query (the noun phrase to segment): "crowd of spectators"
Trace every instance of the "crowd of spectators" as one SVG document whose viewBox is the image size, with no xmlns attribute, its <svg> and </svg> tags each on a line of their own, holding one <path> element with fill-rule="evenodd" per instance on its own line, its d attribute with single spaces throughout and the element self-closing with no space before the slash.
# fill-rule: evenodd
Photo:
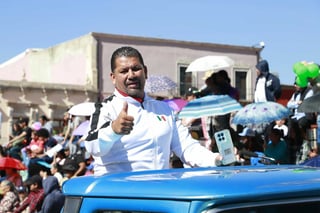
<svg viewBox="0 0 320 213">
<path fill-rule="evenodd" d="M 59 212 L 64 204 L 64 196 L 61 190 L 62 183 L 71 178 L 93 174 L 92 169 L 93 158 L 87 153 L 83 143 L 85 135 L 76 130 L 79 126 L 88 125 L 90 117 L 86 117 L 82 120 L 76 116 L 72 116 L 66 112 L 63 118 L 63 127 L 61 132 L 56 133 L 50 120 L 43 114 L 38 121 L 29 122 L 29 118 L 22 118 L 13 123 L 13 130 L 8 143 L 4 146 L 0 146 L 0 158 L 11 157 L 21 162 L 26 168 L 25 170 L 12 167 L 2 168 L 0 172 L 1 176 L 0 193 L 1 193 L 0 212 Z M 297 111 L 297 107 L 306 99 L 316 94 L 314 85 L 299 85 L 299 82 L 294 82 L 296 90 L 287 104 L 292 113 L 289 118 L 282 118 L 269 124 L 261 134 L 248 126 L 232 126 L 232 113 L 182 121 L 185 126 L 194 127 L 189 131 L 194 131 L 195 125 L 199 127 L 197 134 L 191 134 L 196 139 L 201 139 L 206 141 L 203 145 L 213 152 L 219 152 L 214 139 L 214 133 L 227 128 L 231 133 L 238 159 L 235 163 L 256 165 L 255 155 L 251 157 L 250 153 L 257 153 L 257 156 L 266 156 L 276 164 L 299 164 L 318 155 L 318 147 L 312 146 L 307 136 L 307 130 L 315 123 L 316 113 L 305 113 Z M 228 95 L 239 102 L 239 91 L 232 86 L 227 71 L 221 70 L 212 74 L 205 80 L 206 86 L 201 91 L 191 87 L 186 96 L 188 102 L 206 95 Z M 264 60 L 257 64 L 257 74 L 255 96 L 255 101 L 259 102 L 270 101 L 277 101 L 281 94 L 280 81 L 277 77 L 269 72 L 268 61 Z M 172 167 L 184 167 L 181 161 L 173 161 Z"/>
<path fill-rule="evenodd" d="M 2 165 L 1 172 L 0 198 L 1 198 L 0 212 L 29 212 L 27 213 L 38 212 L 49 213 L 60 212 L 64 204 L 64 196 L 61 190 L 62 183 L 71 178 L 91 174 L 90 166 L 91 162 L 90 156 L 85 155 L 85 151 L 78 141 L 80 138 L 72 134 L 80 123 L 80 119 L 65 113 L 64 118 L 64 125 L 61 132 L 55 133 L 52 122 L 43 114 L 38 121 L 30 122 L 28 117 L 21 118 L 14 122 L 12 134 L 9 142 L 5 145 L 0 146 L 1 158 L 13 158 L 25 166 L 25 169 L 19 168 L 14 165 Z"/>
<path fill-rule="evenodd" d="M 319 151 L 316 142 L 310 141 L 308 135 L 308 131 L 317 126 L 316 123 L 317 113 L 306 113 L 298 111 L 298 107 L 307 99 L 319 92 L 319 75 L 315 78 L 308 78 L 309 82 L 302 85 L 297 79 L 294 83 L 296 89 L 292 95 L 286 106 L 291 112 L 289 117 L 280 118 L 266 125 L 256 126 L 248 126 L 242 125 L 232 126 L 232 113 L 218 116 L 209 116 L 202 119 L 202 134 L 205 135 L 205 140 L 209 140 L 212 151 L 218 151 L 215 141 L 213 136 L 215 132 L 225 129 L 229 129 L 231 134 L 234 145 L 236 147 L 239 159 L 235 164 L 246 164 L 257 165 L 256 157 L 259 156 L 269 157 L 270 161 L 260 161 L 266 164 L 270 163 L 279 164 L 302 164 L 307 160 L 319 155 Z M 261 60 L 256 66 L 257 76 L 254 97 L 254 102 L 277 102 L 282 95 L 280 80 L 277 75 L 272 74 L 269 70 L 269 64 L 267 60 Z M 239 93 L 235 87 L 231 86 L 228 74 L 224 69 L 216 72 L 211 72 L 211 75 L 206 75 L 205 86 L 192 97 L 197 98 L 209 95 L 217 95 L 226 94 L 238 101 L 239 101 Z"/>
</svg>

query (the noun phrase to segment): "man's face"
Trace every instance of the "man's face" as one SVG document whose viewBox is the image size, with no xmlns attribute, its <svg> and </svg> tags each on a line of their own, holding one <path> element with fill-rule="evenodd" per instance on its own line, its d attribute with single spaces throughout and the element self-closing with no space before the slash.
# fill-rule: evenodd
<svg viewBox="0 0 320 213">
<path fill-rule="evenodd" d="M 260 76 L 261 75 L 261 71 L 258 69 L 256 69 L 257 76 Z"/>
<path fill-rule="evenodd" d="M 132 97 L 139 98 L 143 98 L 144 96 L 144 91 L 145 81 L 147 77 L 147 68 L 141 64 L 141 63 L 138 58 L 134 57 L 127 57 L 121 56 L 123 57 L 118 57 L 115 62 L 116 67 L 115 68 L 114 72 L 110 74 L 110 76 L 114 85 L 116 89 L 127 94 Z"/>
</svg>

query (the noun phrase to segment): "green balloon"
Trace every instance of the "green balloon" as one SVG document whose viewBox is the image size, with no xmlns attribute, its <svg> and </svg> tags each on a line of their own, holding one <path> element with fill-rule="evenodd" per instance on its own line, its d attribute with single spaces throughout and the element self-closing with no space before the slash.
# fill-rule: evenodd
<svg viewBox="0 0 320 213">
<path fill-rule="evenodd" d="M 306 76 L 308 71 L 307 67 L 302 63 L 300 62 L 296 62 L 298 63 L 295 63 L 293 67 L 294 73 L 298 76 Z"/>
<path fill-rule="evenodd" d="M 296 62 L 293 66 L 293 70 L 295 74 L 297 74 L 297 70 L 299 70 L 301 65 L 301 62 Z"/>
<path fill-rule="evenodd" d="M 295 83 L 298 84 L 296 85 L 300 87 L 304 88 L 302 87 L 307 87 L 308 83 L 308 82 L 307 78 L 302 78 L 304 77 L 300 78 L 302 77 L 297 76 Z"/>
<path fill-rule="evenodd" d="M 308 70 L 308 77 L 310 78 L 314 78 L 318 76 L 319 74 L 319 66 L 317 64 L 313 63 L 312 64 L 308 64 L 307 66 Z"/>
</svg>

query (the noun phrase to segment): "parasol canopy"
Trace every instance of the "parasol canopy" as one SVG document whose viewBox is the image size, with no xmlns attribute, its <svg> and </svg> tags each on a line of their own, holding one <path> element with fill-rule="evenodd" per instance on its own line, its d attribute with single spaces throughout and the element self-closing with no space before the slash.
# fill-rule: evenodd
<svg viewBox="0 0 320 213">
<path fill-rule="evenodd" d="M 0 170 L 4 170 L 8 168 L 10 168 L 20 170 L 26 170 L 27 168 L 21 161 L 11 157 L 0 157 Z"/>
<path fill-rule="evenodd" d="M 94 113 L 95 109 L 95 103 L 93 102 L 82 102 L 84 103 L 80 103 L 73 106 L 69 109 L 68 113 L 72 115 L 79 116 L 90 116 Z"/>
<path fill-rule="evenodd" d="M 198 118 L 208 116 L 213 116 L 222 115 L 236 111 L 241 109 L 242 107 L 239 102 L 227 95 L 208 95 L 203 97 L 195 99 L 189 102 L 188 103 L 185 107 L 183 107 L 179 114 L 179 118 Z"/>
<path fill-rule="evenodd" d="M 205 56 L 200 58 L 199 58 L 191 62 L 189 66 L 187 67 L 186 72 L 200 72 L 217 71 L 217 70 L 226 68 L 231 67 L 234 65 L 234 61 L 230 58 L 226 56 Z"/>
<path fill-rule="evenodd" d="M 258 102 L 249 104 L 244 107 L 236 113 L 232 121 L 232 123 L 241 125 L 245 126 L 254 127 L 268 123 L 288 117 L 290 113 L 289 109 L 280 104 L 275 102 L 268 101 L 266 102 Z"/>
<path fill-rule="evenodd" d="M 177 88 L 177 83 L 172 80 L 168 77 L 163 75 L 152 75 L 147 78 L 145 86 L 145 91 L 148 93 L 157 93 L 167 91 Z"/>
</svg>

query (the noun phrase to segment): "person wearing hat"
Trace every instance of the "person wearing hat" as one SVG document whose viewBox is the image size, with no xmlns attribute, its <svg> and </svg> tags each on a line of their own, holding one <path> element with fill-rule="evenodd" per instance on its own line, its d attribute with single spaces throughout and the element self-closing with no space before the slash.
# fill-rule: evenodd
<svg viewBox="0 0 320 213">
<path fill-rule="evenodd" d="M 289 128 L 288 136 L 288 140 L 290 140 L 290 149 L 294 156 L 291 157 L 291 163 L 296 162 L 297 155 L 296 155 L 299 151 L 302 144 L 305 138 L 307 130 L 313 122 L 315 123 L 312 118 L 311 114 L 298 111 L 298 107 L 301 105 L 304 100 L 312 96 L 313 96 L 313 90 L 309 87 L 307 82 L 299 81 L 296 77 L 294 84 L 295 90 L 287 104 L 287 108 L 291 110 L 292 114 L 288 120 L 288 130 Z"/>
<path fill-rule="evenodd" d="M 252 157 L 252 156 L 245 155 L 246 151 L 251 152 L 261 152 L 262 154 L 263 150 L 264 152 L 262 142 L 257 141 L 256 132 L 250 128 L 246 127 L 245 127 L 242 132 L 238 134 L 240 137 L 239 149 L 240 157 L 244 159 L 244 164 L 249 165 L 250 163 L 250 157 Z"/>
<path fill-rule="evenodd" d="M 255 131 L 248 127 L 246 127 L 242 130 L 243 131 L 238 134 L 238 135 L 242 137 L 254 137 L 256 135 L 255 132 Z"/>
<path fill-rule="evenodd" d="M 191 87 L 189 88 L 188 88 L 186 93 L 185 96 L 186 100 L 189 101 L 196 99 L 199 91 L 196 87 Z"/>
<path fill-rule="evenodd" d="M 76 146 L 73 144 L 69 143 L 64 149 L 65 159 L 64 163 L 62 167 L 64 174 L 68 173 L 68 178 L 70 178 L 84 175 L 86 171 L 86 163 L 83 154 L 80 152 L 78 152 Z"/>
<path fill-rule="evenodd" d="M 306 118 L 306 113 L 302 112 L 298 112 L 298 108 L 304 100 L 312 96 L 313 96 L 313 91 L 309 86 L 308 88 L 308 84 L 303 82 L 297 81 L 294 82 L 295 91 L 292 95 L 290 99 L 287 104 L 287 107 L 291 110 L 293 115 L 290 118 L 296 120 L 299 124 L 300 127 L 308 127 L 305 125 L 307 125 L 305 120 Z"/>
<path fill-rule="evenodd" d="M 265 156 L 270 157 L 268 158 L 273 158 L 275 161 L 271 163 L 284 164 L 288 164 L 289 162 L 289 156 L 287 144 L 283 139 L 281 130 L 275 128 L 271 128 L 268 133 L 268 136 L 269 140 L 267 144 L 264 152 Z"/>
<path fill-rule="evenodd" d="M 18 206 L 22 204 L 28 197 L 29 192 L 27 188 L 28 187 L 22 186 L 18 187 L 17 188 L 19 198 L 19 202 Z M 24 210 L 23 213 L 25 213 L 29 212 L 29 209 L 28 208 Z"/>
<path fill-rule="evenodd" d="M 44 191 L 42 185 L 42 178 L 38 175 L 33 175 L 24 182 L 25 186 L 28 187 L 29 193 L 28 197 L 20 204 L 18 208 L 15 209 L 14 213 L 18 213 L 21 212 L 27 208 L 29 208 L 29 211 L 30 213 L 40 211 L 44 198 Z"/>
</svg>

